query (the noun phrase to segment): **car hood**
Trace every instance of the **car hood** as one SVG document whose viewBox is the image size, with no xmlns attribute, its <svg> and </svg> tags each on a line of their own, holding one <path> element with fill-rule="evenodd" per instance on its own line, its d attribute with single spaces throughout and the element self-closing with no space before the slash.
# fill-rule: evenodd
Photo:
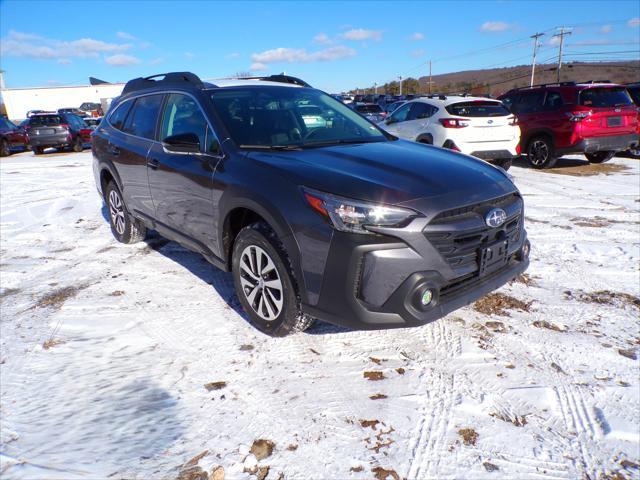
<svg viewBox="0 0 640 480">
<path fill-rule="evenodd" d="M 424 201 L 449 203 L 454 200 L 454 207 L 494 198 L 516 191 L 515 187 L 503 171 L 475 158 L 440 148 L 402 140 L 335 146 L 281 152 L 250 152 L 249 158 L 276 168 L 299 185 L 350 198 L 397 205 L 404 204 L 422 210 L 419 206 Z"/>
</svg>

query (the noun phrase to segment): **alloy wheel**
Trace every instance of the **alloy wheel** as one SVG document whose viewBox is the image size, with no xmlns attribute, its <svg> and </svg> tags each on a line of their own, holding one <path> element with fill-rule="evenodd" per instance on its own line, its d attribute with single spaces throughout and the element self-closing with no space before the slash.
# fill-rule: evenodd
<svg viewBox="0 0 640 480">
<path fill-rule="evenodd" d="M 119 195 L 115 190 L 111 190 L 109 194 L 109 209 L 112 223 L 116 230 L 120 235 L 123 235 L 125 231 L 125 216 L 123 204 L 121 199 Z"/>
<path fill-rule="evenodd" d="M 266 321 L 275 320 L 283 310 L 283 285 L 278 271 L 272 259 L 265 250 L 255 245 L 250 245 L 243 250 L 240 260 L 240 280 L 243 292 L 247 301 L 255 313 L 262 319 Z"/>
<path fill-rule="evenodd" d="M 544 165 L 547 161 L 549 157 L 549 150 L 548 146 L 545 141 L 541 140 L 535 140 L 531 145 L 529 152 L 529 158 L 532 163 L 537 166 Z"/>
</svg>

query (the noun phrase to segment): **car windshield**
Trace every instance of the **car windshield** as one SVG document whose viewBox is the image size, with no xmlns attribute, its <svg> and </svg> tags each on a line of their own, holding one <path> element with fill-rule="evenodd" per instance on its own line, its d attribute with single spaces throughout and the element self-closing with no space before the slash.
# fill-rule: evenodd
<svg viewBox="0 0 640 480">
<path fill-rule="evenodd" d="M 58 115 L 39 115 L 31 117 L 30 122 L 30 126 L 57 126 L 64 123 L 62 117 Z"/>
<path fill-rule="evenodd" d="M 626 89 L 622 87 L 614 88 L 591 88 L 580 91 L 580 104 L 585 106 L 594 107 L 604 107 L 627 106 L 632 105 L 632 101 Z"/>
<path fill-rule="evenodd" d="M 382 112 L 382 108 L 379 105 L 375 104 L 367 104 L 365 105 L 360 105 L 356 106 L 356 111 L 357 111 L 361 113 L 378 113 Z"/>
<path fill-rule="evenodd" d="M 445 107 L 447 112 L 452 115 L 470 117 L 483 117 L 506 116 L 510 115 L 509 111 L 502 103 L 493 101 L 471 101 L 452 104 Z"/>
<path fill-rule="evenodd" d="M 273 148 L 294 147 L 299 148 L 346 143 L 362 143 L 388 140 L 383 132 L 368 122 L 342 103 L 320 91 L 306 88 L 269 86 L 242 86 L 217 89 L 210 93 L 215 109 L 233 139 L 240 148 Z M 322 121 L 309 121 L 309 115 L 320 117 Z"/>
</svg>

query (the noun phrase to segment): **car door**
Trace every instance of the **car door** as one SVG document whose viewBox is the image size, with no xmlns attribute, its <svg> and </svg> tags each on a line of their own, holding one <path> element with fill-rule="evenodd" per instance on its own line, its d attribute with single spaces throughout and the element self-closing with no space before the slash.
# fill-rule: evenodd
<svg viewBox="0 0 640 480">
<path fill-rule="evenodd" d="M 191 247 L 206 254 L 217 253 L 217 241 L 214 215 L 213 184 L 214 169 L 222 156 L 219 142 L 197 101 L 191 96 L 185 93 L 170 93 L 167 97 L 161 116 L 159 135 L 160 142 L 153 145 L 148 153 L 147 172 L 149 185 L 155 208 L 157 222 L 161 223 Z M 200 149 L 199 153 L 179 153 L 170 151 L 167 144 L 163 145 L 162 141 L 170 141 L 173 136 L 195 134 L 198 139 Z"/>
<path fill-rule="evenodd" d="M 158 118 L 164 95 L 160 94 L 150 94 L 136 98 L 127 115 L 121 131 L 115 132 L 107 148 L 122 180 L 122 193 L 128 209 L 139 214 L 139 216 L 153 217 L 155 213 L 148 182 L 147 171 L 147 155 L 152 145 L 157 142 L 156 137 Z"/>
<path fill-rule="evenodd" d="M 402 128 L 403 128 L 406 133 L 407 137 L 413 140 L 417 140 L 421 133 L 425 133 L 428 131 L 430 124 L 432 115 L 437 109 L 429 104 L 421 101 L 411 102 L 411 107 L 406 120 Z"/>
<path fill-rule="evenodd" d="M 394 111 L 384 122 L 384 129 L 390 133 L 397 136 L 401 138 L 408 138 L 405 131 L 403 127 L 406 120 L 409 114 L 412 103 L 407 103 Z"/>
<path fill-rule="evenodd" d="M 10 121 L 6 119 L 2 119 L 3 125 L 3 130 L 7 129 L 6 130 L 6 134 L 9 143 L 11 147 L 25 147 L 27 142 L 26 132 L 24 128 L 17 126 Z"/>
<path fill-rule="evenodd" d="M 543 102 L 545 95 L 545 90 L 532 90 L 534 91 L 521 92 L 512 105 L 512 112 L 517 116 L 521 129 L 523 138 L 529 133 L 545 127 L 543 116 L 541 115 L 543 108 Z"/>
</svg>

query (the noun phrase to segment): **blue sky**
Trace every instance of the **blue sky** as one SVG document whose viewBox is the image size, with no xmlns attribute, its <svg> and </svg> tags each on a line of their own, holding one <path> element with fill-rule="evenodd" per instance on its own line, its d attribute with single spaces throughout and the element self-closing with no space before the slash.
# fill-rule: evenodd
<svg viewBox="0 0 640 480">
<path fill-rule="evenodd" d="M 321 89 L 334 92 L 390 81 L 399 76 L 419 76 L 428 73 L 426 62 L 432 58 L 434 74 L 463 70 L 530 63 L 532 44 L 529 35 L 544 31 L 539 59 L 551 61 L 557 54 L 554 26 L 571 26 L 572 34 L 566 40 L 567 60 L 605 60 L 640 58 L 640 1 L 568 1 L 380 2 L 223 2 L 121 1 L 57 1 L 47 2 L 3 0 L 0 4 L 1 65 L 7 87 L 86 84 L 90 75 L 109 81 L 122 81 L 159 72 L 189 70 L 205 78 L 230 76 L 238 72 L 253 71 L 256 75 L 282 72 L 301 77 Z"/>
</svg>

